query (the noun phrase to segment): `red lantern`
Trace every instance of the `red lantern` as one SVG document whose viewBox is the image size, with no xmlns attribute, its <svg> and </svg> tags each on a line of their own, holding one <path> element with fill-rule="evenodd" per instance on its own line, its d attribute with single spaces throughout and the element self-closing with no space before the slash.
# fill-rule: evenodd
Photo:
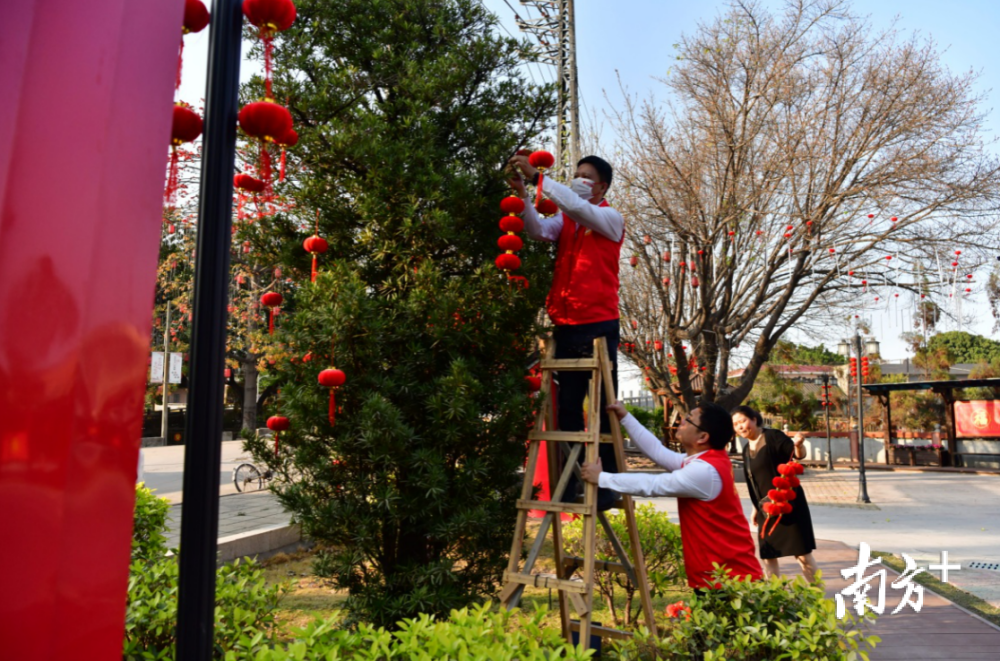
<svg viewBox="0 0 1000 661">
<path fill-rule="evenodd" d="M 210 20 L 210 14 L 204 3 L 200 0 L 185 0 L 185 4 L 182 30 L 184 34 L 197 33 L 204 29 L 208 24 Z"/>
<path fill-rule="evenodd" d="M 666 263 L 671 261 L 671 254 L 668 250 L 663 253 L 663 259 Z"/>
<path fill-rule="evenodd" d="M 265 195 L 270 196 L 271 164 L 267 143 L 275 143 L 289 133 L 292 129 L 292 117 L 288 110 L 269 97 L 264 100 L 248 104 L 241 109 L 238 116 L 239 125 L 247 135 L 260 141 L 260 160 L 258 170 L 265 184 Z"/>
<path fill-rule="evenodd" d="M 516 251 L 523 248 L 523 241 L 515 235 L 511 234 L 501 236 L 498 240 L 498 246 L 501 250 L 508 251 Z"/>
<path fill-rule="evenodd" d="M 171 140 L 171 152 L 167 187 L 165 193 L 165 199 L 167 203 L 173 205 L 176 201 L 176 193 L 178 185 L 178 173 L 179 155 L 176 148 L 184 143 L 193 141 L 201 135 L 203 128 L 202 118 L 187 104 L 180 102 L 174 104 Z"/>
<path fill-rule="evenodd" d="M 550 152 L 543 150 L 539 150 L 530 154 L 529 158 L 529 162 L 531 166 L 540 170 L 543 171 L 553 166 L 555 161 L 554 157 Z"/>
<path fill-rule="evenodd" d="M 654 348 L 656 351 L 660 351 L 663 349 L 663 345 L 662 341 L 658 340 L 657 340 L 655 341 L 654 342 Z"/>
<path fill-rule="evenodd" d="M 638 262 L 638 257 L 634 255 L 630 257 L 629 261 L 630 265 L 634 268 L 637 266 Z"/>
<path fill-rule="evenodd" d="M 528 386 L 530 392 L 538 392 L 541 387 L 541 383 L 542 379 L 538 376 L 526 376 L 525 380 Z"/>
<path fill-rule="evenodd" d="M 325 253 L 328 249 L 328 242 L 316 234 L 306 238 L 303 244 L 304 248 L 312 257 L 311 282 L 315 282 L 317 275 L 317 255 Z"/>
<path fill-rule="evenodd" d="M 342 370 L 331 368 L 320 372 L 318 376 L 318 381 L 321 386 L 330 388 L 328 419 L 331 426 L 335 425 L 335 418 L 336 408 L 335 395 L 336 389 L 343 385 L 346 381 L 346 375 Z"/>
<path fill-rule="evenodd" d="M 536 210 L 541 214 L 547 216 L 551 216 L 558 213 L 559 209 L 555 202 L 549 199 L 542 199 L 536 206 Z"/>
<path fill-rule="evenodd" d="M 544 174 L 545 170 L 552 166 L 555 161 L 554 156 L 549 152 L 542 150 L 532 152 L 528 159 L 531 166 L 537 168 L 539 172 L 536 189 L 536 206 L 541 213 L 541 208 Z"/>
<path fill-rule="evenodd" d="M 201 0 L 185 0 L 185 6 L 182 27 L 182 37 L 180 42 L 175 86 L 175 90 L 179 90 L 181 83 L 182 66 L 184 44 L 183 35 L 200 32 L 208 25 L 210 19 L 210 15 L 207 9 Z"/>
<path fill-rule="evenodd" d="M 274 326 L 274 317 L 276 313 L 275 308 L 283 303 L 283 298 L 280 293 L 271 291 L 266 293 L 262 296 L 260 301 L 262 305 L 269 308 L 269 334 L 273 336 Z"/>
<path fill-rule="evenodd" d="M 495 261 L 496 266 L 500 269 L 506 271 L 517 270 L 521 264 L 520 258 L 513 254 L 505 253 L 498 256 Z"/>
<path fill-rule="evenodd" d="M 692 274 L 691 280 L 691 284 L 693 288 L 698 288 L 700 284 L 698 279 L 696 275 Z"/>
<path fill-rule="evenodd" d="M 261 193 L 265 188 L 265 183 L 262 181 L 248 174 L 241 173 L 234 176 L 234 186 L 239 189 L 251 193 Z"/>
<path fill-rule="evenodd" d="M 276 415 L 268 418 L 266 425 L 270 430 L 274 432 L 275 446 L 275 453 L 276 457 L 278 454 L 280 442 L 279 436 L 281 431 L 287 431 L 290 427 L 290 420 L 284 416 Z"/>
<path fill-rule="evenodd" d="M 894 216 L 890 218 L 891 222 L 896 223 L 898 219 L 898 218 Z"/>
<path fill-rule="evenodd" d="M 259 36 L 264 45 L 265 71 L 265 87 L 267 96 L 271 97 L 271 81 L 273 42 L 274 34 L 289 28 L 296 18 L 296 9 L 292 0 L 244 0 L 242 7 L 243 13 L 251 24 L 259 28 Z"/>
<path fill-rule="evenodd" d="M 499 224 L 501 231 L 518 233 L 524 230 L 524 223 L 522 219 L 516 216 L 506 216 L 501 219 Z"/>
<path fill-rule="evenodd" d="M 643 236 L 643 243 L 647 245 L 651 243 L 651 238 L 649 234 Z"/>
<path fill-rule="evenodd" d="M 523 213 L 525 206 L 524 202 L 521 198 L 514 196 L 509 196 L 501 199 L 500 207 L 503 212 L 513 215 Z"/>
</svg>

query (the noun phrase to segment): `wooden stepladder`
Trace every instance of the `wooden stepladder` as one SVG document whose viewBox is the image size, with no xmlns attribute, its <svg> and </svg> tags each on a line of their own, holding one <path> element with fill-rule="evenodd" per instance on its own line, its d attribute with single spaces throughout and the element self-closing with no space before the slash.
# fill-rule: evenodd
<svg viewBox="0 0 1000 661">
<path fill-rule="evenodd" d="M 594 599 L 595 569 L 624 573 L 638 589 L 646 626 L 651 632 L 656 630 L 646 571 L 631 496 L 624 495 L 615 506 L 625 512 L 632 557 L 628 557 L 604 513 L 597 511 L 597 485 L 585 483 L 583 502 L 562 503 L 563 494 L 574 471 L 580 479 L 578 460 L 582 452 L 587 462 L 597 461 L 599 443 L 613 443 L 619 470 L 624 472 L 626 468 L 621 427 L 612 416 L 611 435 L 600 435 L 600 393 L 603 384 L 608 403 L 616 401 L 611 367 L 605 338 L 596 338 L 592 358 L 555 360 L 555 340 L 544 340 L 541 363 L 543 402 L 529 437 L 529 448 L 521 497 L 517 502 L 518 517 L 508 565 L 500 598 L 502 604 L 509 609 L 517 607 L 525 585 L 558 590 L 563 636 L 570 642 L 574 631 L 579 632 L 579 640 L 586 649 L 593 633 L 608 638 L 628 638 L 630 633 L 592 624 Z M 577 432 L 554 431 L 555 419 L 551 396 L 553 371 L 586 371 L 591 373 L 587 422 L 587 431 Z M 565 513 L 580 515 L 583 525 L 583 557 L 568 556 L 564 549 L 561 516 Z M 551 501 L 532 500 L 535 470 L 542 440 L 546 440 Z M 556 577 L 531 573 L 550 528 L 552 532 Z M 522 567 L 520 563 L 529 509 L 546 512 Z M 597 562 L 596 557 L 596 525 L 599 520 L 620 562 Z M 560 473 L 556 444 L 562 442 L 572 444 Z M 570 619 L 569 604 L 576 613 L 579 620 Z M 576 570 L 583 570 L 580 579 L 572 579 Z"/>
</svg>

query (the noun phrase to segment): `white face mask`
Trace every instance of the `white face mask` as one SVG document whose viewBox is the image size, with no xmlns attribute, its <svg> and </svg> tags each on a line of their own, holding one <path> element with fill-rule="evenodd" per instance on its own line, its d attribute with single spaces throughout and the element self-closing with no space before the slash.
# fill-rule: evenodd
<svg viewBox="0 0 1000 661">
<path fill-rule="evenodd" d="M 579 177 L 573 179 L 570 183 L 570 189 L 585 200 L 589 201 L 593 196 L 593 190 L 594 182 L 588 179 Z"/>
</svg>

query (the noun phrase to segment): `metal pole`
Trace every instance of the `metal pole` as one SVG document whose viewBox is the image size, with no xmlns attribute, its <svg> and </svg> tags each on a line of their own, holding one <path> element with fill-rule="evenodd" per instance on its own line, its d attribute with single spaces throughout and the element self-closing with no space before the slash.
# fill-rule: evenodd
<svg viewBox="0 0 1000 661">
<path fill-rule="evenodd" d="M 825 410 L 826 434 L 828 457 L 828 470 L 834 470 L 832 455 L 831 433 L 830 426 L 830 416 L 831 400 L 829 394 L 829 375 L 825 374 L 823 376 L 824 398 L 826 402 Z"/>
<path fill-rule="evenodd" d="M 164 352 L 163 385 L 162 412 L 161 421 L 161 436 L 164 440 L 164 444 L 168 443 L 169 425 L 168 391 L 169 385 L 169 341 L 170 325 L 171 321 L 170 316 L 171 309 L 169 299 L 166 304 L 166 315 L 164 337 Z"/>
<path fill-rule="evenodd" d="M 580 150 L 579 117 L 579 102 L 575 29 L 575 17 L 574 0 L 567 0 L 566 10 L 568 14 L 566 18 L 568 35 L 569 89 L 570 135 L 570 159 L 569 168 L 571 174 L 574 170 L 577 162 L 581 157 Z"/>
<path fill-rule="evenodd" d="M 226 316 L 230 261 L 231 222 L 241 48 L 242 18 L 241 0 L 214 0 L 209 39 L 209 58 L 197 237 L 191 354 L 191 367 L 185 454 L 179 568 L 178 616 L 176 658 L 186 661 L 210 661 L 213 655 L 216 567 L 221 454 Z"/>
<path fill-rule="evenodd" d="M 860 334 L 856 332 L 854 340 L 856 353 L 858 358 L 858 370 L 856 395 L 857 401 L 857 411 L 859 447 L 859 491 L 857 499 L 857 503 L 871 503 L 867 490 L 865 466 L 863 416 L 863 407 L 861 381 L 862 363 L 862 346 Z"/>
</svg>

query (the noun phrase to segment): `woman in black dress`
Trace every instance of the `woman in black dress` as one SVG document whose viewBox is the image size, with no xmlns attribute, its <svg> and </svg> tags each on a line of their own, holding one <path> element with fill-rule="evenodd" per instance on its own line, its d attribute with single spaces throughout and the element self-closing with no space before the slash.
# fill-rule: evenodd
<svg viewBox="0 0 1000 661">
<path fill-rule="evenodd" d="M 743 466 L 750 496 L 755 508 L 754 523 L 758 528 L 764 524 L 766 516 L 761 509 L 762 504 L 768 502 L 767 494 L 772 487 L 772 478 L 779 477 L 778 466 L 789 461 L 793 455 L 798 459 L 805 457 L 804 438 L 798 433 L 793 440 L 777 429 L 763 429 L 763 420 L 759 412 L 748 406 L 738 406 L 732 413 L 735 432 L 747 441 L 743 449 Z M 799 563 L 807 581 L 812 582 L 817 568 L 812 552 L 816 547 L 809 509 L 802 486 L 794 487 L 797 496 L 791 503 L 793 512 L 782 516 L 773 532 L 769 532 L 774 520 L 768 522 L 768 534 L 760 542 L 760 555 L 767 576 L 779 575 L 778 558 L 794 556 Z"/>
</svg>

